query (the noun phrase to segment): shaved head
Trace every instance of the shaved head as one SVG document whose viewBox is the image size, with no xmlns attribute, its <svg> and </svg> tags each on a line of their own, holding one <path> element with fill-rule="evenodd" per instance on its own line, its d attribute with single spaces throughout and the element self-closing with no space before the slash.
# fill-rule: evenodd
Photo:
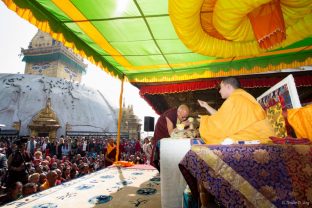
<svg viewBox="0 0 312 208">
<path fill-rule="evenodd" d="M 229 84 L 230 85 L 235 89 L 241 88 L 241 85 L 239 81 L 236 77 L 225 77 L 227 78 L 223 78 L 221 82 L 221 83 L 225 84 Z"/>
<path fill-rule="evenodd" d="M 189 114 L 190 111 L 188 106 L 184 104 L 182 104 L 178 107 L 177 112 L 178 118 L 180 121 L 184 121 L 188 118 Z"/>
</svg>

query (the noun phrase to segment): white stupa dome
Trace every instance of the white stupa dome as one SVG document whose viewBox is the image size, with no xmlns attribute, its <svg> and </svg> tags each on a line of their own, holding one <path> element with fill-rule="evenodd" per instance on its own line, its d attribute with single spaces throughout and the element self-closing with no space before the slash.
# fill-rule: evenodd
<svg viewBox="0 0 312 208">
<path fill-rule="evenodd" d="M 63 79 L 44 76 L 42 75 L 14 74 L 0 74 L 0 123 L 6 125 L 1 129 L 13 129 L 12 124 L 21 120 L 20 135 L 29 135 L 30 131 L 28 127 L 35 115 L 46 106 L 47 100 L 50 97 L 52 108 L 58 118 L 61 127 L 57 130 L 57 138 L 61 135 L 65 135 L 65 127 L 67 122 L 70 126 L 72 131 L 112 132 L 117 132 L 117 115 L 116 111 L 99 91 L 87 87 L 83 85 L 70 82 Z"/>
</svg>

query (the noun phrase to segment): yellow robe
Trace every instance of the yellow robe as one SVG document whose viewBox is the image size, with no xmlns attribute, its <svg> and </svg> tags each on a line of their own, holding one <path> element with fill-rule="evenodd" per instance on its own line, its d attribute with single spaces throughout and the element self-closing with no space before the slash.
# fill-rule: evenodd
<svg viewBox="0 0 312 208">
<path fill-rule="evenodd" d="M 293 128 L 295 131 L 297 137 L 300 138 L 309 138 L 312 142 L 312 104 L 311 104 L 304 107 L 295 109 L 288 109 L 287 111 L 288 117 L 287 117 L 290 124 Z"/>
<path fill-rule="evenodd" d="M 107 145 L 107 155 L 113 150 L 117 147 L 116 146 L 115 144 L 111 145 L 109 142 Z"/>
<path fill-rule="evenodd" d="M 241 141 L 256 140 L 260 140 L 261 143 L 266 143 L 270 142 L 269 136 L 275 136 L 274 130 L 269 122 L 263 109 L 253 96 L 241 89 L 236 89 L 224 102 L 218 111 L 214 114 L 210 116 L 202 116 L 200 120 L 200 129 L 199 127 L 200 134 L 204 141 L 208 144 L 220 144 L 225 138 L 230 138 L 236 142 Z"/>
</svg>

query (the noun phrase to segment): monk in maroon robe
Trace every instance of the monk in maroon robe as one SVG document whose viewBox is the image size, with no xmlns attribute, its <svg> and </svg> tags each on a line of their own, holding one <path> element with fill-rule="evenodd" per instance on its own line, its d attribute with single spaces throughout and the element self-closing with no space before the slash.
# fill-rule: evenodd
<svg viewBox="0 0 312 208">
<path fill-rule="evenodd" d="M 159 140 L 163 138 L 168 138 L 174 130 L 176 127 L 177 123 L 182 123 L 186 126 L 185 127 L 189 126 L 189 121 L 188 123 L 187 119 L 189 115 L 189 107 L 183 104 L 177 108 L 173 108 L 168 110 L 161 115 L 158 119 L 155 128 L 154 134 L 154 138 L 152 141 L 153 146 L 153 150 L 151 158 L 152 164 L 155 167 L 160 171 L 160 166 L 159 161 L 160 157 L 159 150 Z"/>
</svg>

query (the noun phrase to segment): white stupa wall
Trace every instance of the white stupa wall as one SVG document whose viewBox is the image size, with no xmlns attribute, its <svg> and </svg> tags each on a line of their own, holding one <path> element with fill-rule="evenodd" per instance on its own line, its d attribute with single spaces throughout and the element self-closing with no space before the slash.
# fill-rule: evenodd
<svg viewBox="0 0 312 208">
<path fill-rule="evenodd" d="M 83 85 L 74 83 L 57 78 L 53 78 L 40 75 L 10 74 L 0 74 L 0 123 L 6 125 L 5 129 L 12 129 L 13 122 L 21 120 L 21 126 L 20 135 L 28 135 L 30 132 L 27 126 L 31 122 L 33 118 L 41 109 L 45 107 L 47 98 L 50 97 L 53 110 L 57 115 L 61 126 L 56 133 L 58 137 L 65 134 L 65 126 L 67 122 L 71 125 L 73 131 L 78 131 L 117 132 L 117 117 L 116 110 L 111 107 L 105 97 L 96 90 L 87 87 Z"/>
</svg>

